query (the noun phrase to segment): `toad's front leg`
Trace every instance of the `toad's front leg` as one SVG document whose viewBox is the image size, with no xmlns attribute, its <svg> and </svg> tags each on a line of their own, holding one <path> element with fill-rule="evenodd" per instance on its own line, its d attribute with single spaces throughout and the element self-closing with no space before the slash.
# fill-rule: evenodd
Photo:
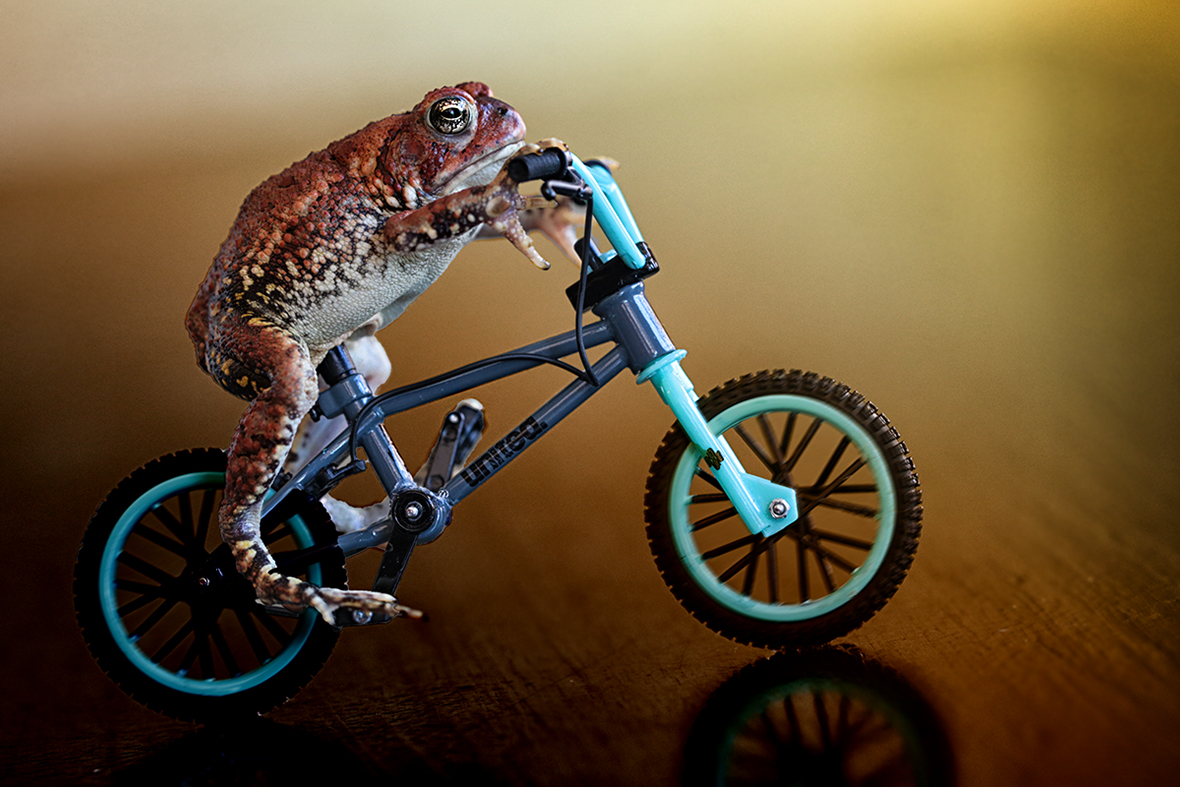
<svg viewBox="0 0 1180 787">
<path fill-rule="evenodd" d="M 518 191 L 519 184 L 509 177 L 506 170 L 502 170 L 491 183 L 462 190 L 438 199 L 416 210 L 396 215 L 387 220 L 383 229 L 384 238 L 396 251 L 408 253 L 424 249 L 436 242 L 465 235 L 485 225 L 506 238 L 538 267 L 546 269 L 550 266 L 535 249 L 519 218 L 528 201 Z"/>
<path fill-rule="evenodd" d="M 305 581 L 279 573 L 275 561 L 262 540 L 260 529 L 262 504 L 271 483 L 289 450 L 299 423 L 315 403 L 318 392 L 316 373 L 305 344 L 261 318 L 251 318 L 224 330 L 209 366 L 227 377 L 222 384 L 232 384 L 240 394 L 249 390 L 255 394 L 239 423 L 229 450 L 224 497 L 219 513 L 220 534 L 231 550 L 237 570 L 252 584 L 259 600 L 265 604 L 277 604 L 296 611 L 312 605 L 329 624 L 335 624 L 335 612 L 344 609 L 396 617 L 410 612 L 388 594 L 318 587 Z M 241 363 L 238 358 L 250 358 L 250 364 Z"/>
</svg>

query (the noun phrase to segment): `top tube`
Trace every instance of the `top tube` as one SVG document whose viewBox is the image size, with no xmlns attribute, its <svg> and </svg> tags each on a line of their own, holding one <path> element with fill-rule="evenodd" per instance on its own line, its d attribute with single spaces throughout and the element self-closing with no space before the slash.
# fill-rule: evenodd
<svg viewBox="0 0 1180 787">
<path fill-rule="evenodd" d="M 587 165 L 571 153 L 571 166 L 584 181 L 593 186 L 596 197 L 593 202 L 593 215 L 613 248 L 622 258 L 627 267 L 638 270 L 644 268 L 646 260 L 636 246 L 644 241 L 633 216 L 617 184 L 607 168 L 600 165 Z"/>
</svg>

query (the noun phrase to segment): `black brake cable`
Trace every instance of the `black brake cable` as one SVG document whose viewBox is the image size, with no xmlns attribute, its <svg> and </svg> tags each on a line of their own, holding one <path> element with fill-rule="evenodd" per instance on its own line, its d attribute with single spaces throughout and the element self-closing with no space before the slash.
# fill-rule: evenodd
<svg viewBox="0 0 1180 787">
<path fill-rule="evenodd" d="M 395 389 L 373 397 L 361 410 L 351 424 L 349 442 L 350 460 L 353 464 L 358 461 L 357 451 L 359 426 L 373 408 L 383 401 L 454 378 L 474 370 L 503 362 L 522 361 L 538 362 L 557 366 L 596 388 L 601 385 L 590 364 L 584 340 L 583 323 L 583 312 L 592 251 L 591 235 L 593 222 L 593 190 L 586 189 L 576 197 L 586 205 L 586 217 L 583 235 L 579 278 L 575 309 L 575 343 L 583 368 L 579 369 L 571 364 L 564 361 L 535 353 L 506 353 L 476 361 L 442 374 Z"/>
</svg>

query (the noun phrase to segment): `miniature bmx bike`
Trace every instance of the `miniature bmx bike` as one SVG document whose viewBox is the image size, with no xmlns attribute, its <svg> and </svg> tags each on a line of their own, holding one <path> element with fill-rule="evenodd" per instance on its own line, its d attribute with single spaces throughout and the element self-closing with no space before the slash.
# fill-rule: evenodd
<svg viewBox="0 0 1180 787">
<path fill-rule="evenodd" d="M 645 496 L 647 533 L 658 570 L 690 614 L 728 639 L 763 647 L 795 647 L 829 642 L 866 622 L 892 597 L 911 565 L 921 526 L 921 492 L 908 449 L 883 414 L 863 396 L 832 380 L 800 371 L 768 371 L 742 376 L 698 397 L 679 362 L 686 353 L 674 346 L 645 297 L 644 280 L 659 270 L 607 165 L 552 148 L 513 159 L 510 173 L 516 181 L 541 180 L 543 197 L 566 196 L 587 206 L 579 279 L 566 291 L 576 314 L 574 330 L 377 396 L 371 391 L 342 347 L 332 351 L 318 369 L 325 383 L 312 417 L 344 418 L 345 429 L 300 469 L 276 477 L 265 504 L 261 533 L 281 572 L 326 587 L 346 587 L 345 560 L 371 547 L 385 548 L 373 590 L 394 594 L 415 547 L 436 540 L 450 523 L 452 509 L 625 369 L 652 385 L 677 419 L 655 454 Z M 332 626 L 311 609 L 297 613 L 259 603 L 220 539 L 216 519 L 227 467 L 222 449 L 182 451 L 150 462 L 120 483 L 92 516 L 79 551 L 74 584 L 78 620 L 94 658 L 122 689 L 145 705 L 172 717 L 195 720 L 271 710 L 301 689 L 325 663 L 343 626 L 371 626 L 390 620 L 380 615 L 340 613 Z M 424 468 L 411 474 L 383 428 L 385 418 L 543 364 L 560 365 L 575 378 L 514 429 L 472 459 L 485 422 L 479 404 L 465 399 L 447 416 Z M 319 500 L 345 478 L 368 469 L 374 472 L 389 495 L 389 515 L 361 530 L 339 534 Z M 611 248 L 599 250 L 591 232 L 595 220 Z M 609 348 L 591 364 L 587 348 Z M 599 318 L 584 325 L 586 311 Z"/>
</svg>

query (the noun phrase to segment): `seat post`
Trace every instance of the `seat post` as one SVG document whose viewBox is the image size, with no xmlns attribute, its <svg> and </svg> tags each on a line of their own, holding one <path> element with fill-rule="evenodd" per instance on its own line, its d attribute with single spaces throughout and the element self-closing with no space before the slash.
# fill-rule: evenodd
<svg viewBox="0 0 1180 787">
<path fill-rule="evenodd" d="M 350 356 L 343 345 L 338 345 L 329 351 L 317 368 L 317 372 L 321 375 L 329 386 L 334 385 L 356 372 L 355 366 Z"/>
</svg>

